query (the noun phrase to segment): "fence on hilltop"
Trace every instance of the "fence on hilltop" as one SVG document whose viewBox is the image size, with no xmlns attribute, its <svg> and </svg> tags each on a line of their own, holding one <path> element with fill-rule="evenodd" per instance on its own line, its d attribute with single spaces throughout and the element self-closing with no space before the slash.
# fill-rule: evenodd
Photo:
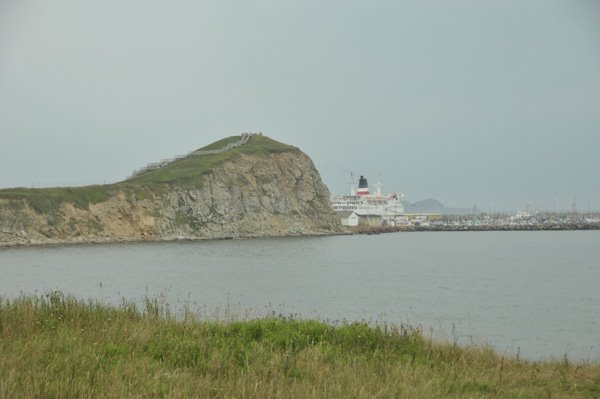
<svg viewBox="0 0 600 399">
<path fill-rule="evenodd" d="M 237 141 L 226 145 L 219 149 L 213 150 L 197 150 L 187 154 L 176 156 L 172 158 L 164 159 L 158 162 L 151 163 L 139 169 L 135 170 L 129 178 L 135 177 L 167 166 L 175 162 L 188 158 L 192 158 L 219 154 L 232 149 L 245 145 L 252 136 L 262 136 L 262 132 L 256 133 L 251 133 L 243 132 Z"/>
</svg>

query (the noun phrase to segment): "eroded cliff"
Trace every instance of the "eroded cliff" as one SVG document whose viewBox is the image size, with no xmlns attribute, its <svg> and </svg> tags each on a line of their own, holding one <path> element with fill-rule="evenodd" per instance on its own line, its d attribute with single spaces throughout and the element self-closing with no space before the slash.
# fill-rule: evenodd
<svg viewBox="0 0 600 399">
<path fill-rule="evenodd" d="M 0 190 L 0 245 L 39 244 L 83 242 L 146 241 L 160 240 L 328 234 L 340 231 L 339 221 L 329 205 L 329 192 L 310 158 L 298 149 L 261 136 L 252 138 L 247 145 L 215 155 L 180 160 L 168 166 L 113 185 L 72 188 Z"/>
</svg>

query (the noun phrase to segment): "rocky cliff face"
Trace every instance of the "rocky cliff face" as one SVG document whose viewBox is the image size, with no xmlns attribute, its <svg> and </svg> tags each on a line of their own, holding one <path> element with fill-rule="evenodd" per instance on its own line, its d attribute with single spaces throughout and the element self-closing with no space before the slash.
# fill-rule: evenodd
<svg viewBox="0 0 600 399">
<path fill-rule="evenodd" d="M 183 239 L 223 238 L 326 234 L 339 232 L 340 222 L 329 205 L 329 192 L 308 156 L 297 150 L 288 152 L 266 153 L 239 153 L 206 172 L 191 184 L 132 185 L 124 184 L 111 186 L 105 198 L 82 205 L 66 199 L 50 210 L 39 211 L 28 197 L 14 198 L 0 195 L 0 245 L 84 242 L 143 241 Z"/>
</svg>

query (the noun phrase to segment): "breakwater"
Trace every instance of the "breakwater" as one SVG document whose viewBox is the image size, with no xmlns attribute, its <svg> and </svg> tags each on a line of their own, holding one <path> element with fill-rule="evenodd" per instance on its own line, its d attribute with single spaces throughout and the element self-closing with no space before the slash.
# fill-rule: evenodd
<svg viewBox="0 0 600 399">
<path fill-rule="evenodd" d="M 415 225 L 405 226 L 362 226 L 352 227 L 346 231 L 356 234 L 376 234 L 398 232 L 437 232 L 470 231 L 551 231 L 574 230 L 600 230 L 600 222 L 574 222 L 572 223 L 525 224 L 485 225 L 468 225 L 462 224 L 458 225 L 450 224 L 443 224 L 424 226 Z"/>
</svg>

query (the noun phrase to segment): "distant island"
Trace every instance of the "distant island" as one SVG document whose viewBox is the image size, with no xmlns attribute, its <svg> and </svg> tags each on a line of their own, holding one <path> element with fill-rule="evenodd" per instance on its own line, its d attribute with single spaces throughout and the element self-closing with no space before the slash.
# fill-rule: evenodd
<svg viewBox="0 0 600 399">
<path fill-rule="evenodd" d="M 311 159 L 296 147 L 278 142 L 260 134 L 244 134 L 225 138 L 188 154 L 150 164 L 134 172 L 129 179 L 116 184 L 35 189 L 29 188 L 0 189 L 0 246 L 71 243 L 221 238 L 330 234 L 340 232 L 340 222 L 328 203 L 330 195 Z"/>
</svg>

